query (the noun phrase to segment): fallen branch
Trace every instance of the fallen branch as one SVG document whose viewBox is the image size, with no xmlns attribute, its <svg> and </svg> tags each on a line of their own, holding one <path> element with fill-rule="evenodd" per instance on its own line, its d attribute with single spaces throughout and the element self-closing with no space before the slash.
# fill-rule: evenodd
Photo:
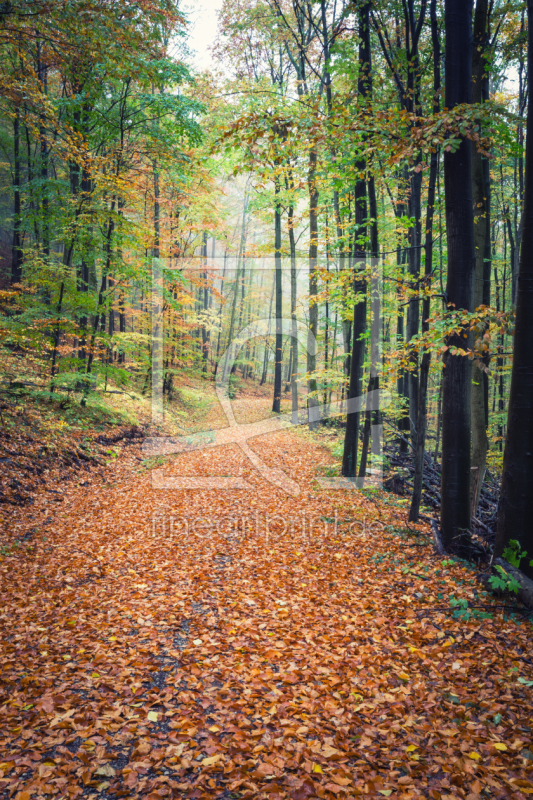
<svg viewBox="0 0 533 800">
<path fill-rule="evenodd" d="M 494 559 L 493 566 L 496 565 L 500 567 L 513 578 L 516 580 L 520 587 L 517 593 L 518 597 L 525 606 L 529 609 L 533 609 L 533 581 L 529 578 L 520 570 L 501 558 L 498 557 Z"/>
<path fill-rule="evenodd" d="M 436 521 L 433 518 L 431 521 L 431 526 L 433 537 L 434 542 L 435 550 L 438 555 L 445 555 L 446 551 L 443 544 L 440 536 L 440 532 Z"/>
</svg>

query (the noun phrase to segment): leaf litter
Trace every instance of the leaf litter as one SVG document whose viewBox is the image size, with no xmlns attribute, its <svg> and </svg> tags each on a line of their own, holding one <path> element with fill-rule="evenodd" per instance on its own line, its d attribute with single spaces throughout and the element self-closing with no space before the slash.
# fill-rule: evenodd
<svg viewBox="0 0 533 800">
<path fill-rule="evenodd" d="M 267 798 L 271 800 L 339 797 L 522 798 L 533 793 L 531 624 L 509 614 L 479 592 L 475 572 L 465 563 L 435 556 L 426 527 L 405 525 L 405 512 L 384 493 L 319 490 L 316 469 L 332 460 L 316 440 L 287 431 L 256 439 L 251 445 L 269 465 L 282 467 L 302 488 L 295 498 L 264 482 L 237 447 L 190 453 L 167 462 L 167 475 L 241 475 L 253 488 L 239 491 L 153 490 L 150 473 L 123 469 L 115 486 L 64 487 L 62 507 L 54 509 L 52 526 L 32 522 L 32 539 L 26 542 L 22 514 L 10 518 L 10 545 L 2 548 L 0 575 L 1 606 L 0 798 Z"/>
</svg>

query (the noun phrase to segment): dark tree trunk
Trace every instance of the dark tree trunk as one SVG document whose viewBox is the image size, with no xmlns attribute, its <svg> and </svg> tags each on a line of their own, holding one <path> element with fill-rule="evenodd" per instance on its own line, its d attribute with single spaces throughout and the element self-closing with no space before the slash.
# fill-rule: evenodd
<svg viewBox="0 0 533 800">
<path fill-rule="evenodd" d="M 260 386 L 265 384 L 267 377 L 268 370 L 269 352 L 268 340 L 270 335 L 272 316 L 272 310 L 275 293 L 275 275 L 274 277 L 270 301 L 268 322 L 267 337 L 265 341 L 262 375 L 260 382 Z"/>
<path fill-rule="evenodd" d="M 448 348 L 444 357 L 444 370 L 442 426 L 441 525 L 442 542 L 446 548 L 460 549 L 466 538 L 470 527 L 470 448 L 471 404 L 471 361 L 466 357 L 452 354 Z M 470 142 L 464 138 L 456 152 L 444 152 L 445 197 L 448 255 L 447 301 L 457 310 L 472 310 L 475 261 Z M 463 0 L 445 0 L 446 53 L 445 58 L 445 105 L 451 109 L 458 104 L 471 102 L 472 40 L 472 4 Z M 469 342 L 467 332 L 463 331 L 447 340 L 449 348 L 467 348 Z"/>
<path fill-rule="evenodd" d="M 46 258 L 50 256 L 50 233 L 49 210 L 48 183 L 48 168 L 49 156 L 48 141 L 45 124 L 45 114 L 41 113 L 39 119 L 40 159 L 41 188 L 42 208 L 42 229 L 41 229 L 43 253 Z M 42 62 L 42 47 L 40 42 L 38 42 L 37 49 L 37 70 L 43 95 L 47 95 L 48 85 L 48 72 L 47 65 Z"/>
<path fill-rule="evenodd" d="M 355 189 L 355 234 L 354 249 L 356 277 L 354 281 L 354 291 L 357 298 L 354 308 L 352 339 L 352 351 L 350 361 L 350 378 L 347 399 L 349 400 L 359 397 L 362 393 L 362 385 L 365 344 L 363 336 L 366 330 L 367 305 L 366 300 L 366 279 L 357 276 L 357 271 L 366 265 L 356 262 L 365 257 L 367 214 L 367 187 L 365 178 L 366 162 L 359 160 L 357 164 L 357 173 L 363 177 L 358 180 Z M 371 94 L 371 62 L 369 21 L 370 3 L 366 3 L 359 8 L 359 81 L 358 86 L 359 99 L 362 105 Z M 354 412 L 348 407 L 343 455 L 342 475 L 354 479 L 357 474 L 357 459 L 360 418 L 360 412 Z"/>
<path fill-rule="evenodd" d="M 488 160 L 478 150 L 475 143 L 472 143 L 472 181 L 474 216 L 475 255 L 474 308 L 480 307 L 488 296 L 490 304 L 490 264 L 491 252 L 490 229 L 490 180 Z M 479 364 L 474 363 L 472 370 L 471 408 L 472 420 L 472 457 L 470 486 L 471 516 L 475 517 L 485 473 L 488 448 L 486 394 L 488 390 L 488 377 Z M 489 66 L 487 61 L 488 33 L 488 0 L 477 0 L 474 18 L 474 40 L 472 74 L 472 102 L 477 104 L 489 99 Z M 484 286 L 488 278 L 488 287 Z"/>
<path fill-rule="evenodd" d="M 415 469 L 412 500 L 410 509 L 409 520 L 413 522 L 418 522 L 422 492 L 426 434 L 427 430 L 427 392 L 431 354 L 429 350 L 424 350 L 422 357 L 419 378 L 416 426 L 415 453 Z M 426 290 L 430 289 L 433 266 L 433 230 L 435 199 L 435 193 L 439 163 L 439 156 L 436 150 L 431 155 L 427 202 L 425 252 L 425 264 L 424 273 Z M 430 9 L 433 52 L 433 66 L 434 76 L 433 85 L 434 95 L 433 112 L 437 114 L 439 110 L 440 76 L 440 44 L 436 8 L 436 0 L 431 0 Z M 424 297 L 422 307 L 422 333 L 429 331 L 430 297 Z"/>
<path fill-rule="evenodd" d="M 294 424 L 298 423 L 298 387 L 297 383 L 298 363 L 297 315 L 296 317 L 297 290 L 296 247 L 294 228 L 294 209 L 291 203 L 288 210 L 288 226 L 291 268 L 291 373 L 290 377 L 291 385 L 291 420 Z M 294 182 L 291 174 L 291 179 L 290 184 L 292 190 L 294 187 Z"/>
<path fill-rule="evenodd" d="M 276 318 L 275 322 L 276 332 L 274 375 L 274 387 L 272 411 L 280 414 L 281 406 L 282 372 L 282 346 L 283 342 L 282 329 L 282 274 L 281 251 L 281 205 L 279 199 L 280 187 L 278 177 L 275 181 L 275 269 L 275 308 Z"/>
<path fill-rule="evenodd" d="M 236 312 L 239 290 L 239 282 L 244 280 L 244 271 L 245 267 L 244 254 L 246 246 L 246 217 L 249 198 L 248 193 L 248 186 L 246 189 L 243 204 L 243 213 L 239 249 L 237 261 L 231 313 L 227 344 L 226 356 L 223 367 L 224 380 L 227 376 L 229 353 L 229 349 L 232 345 L 235 326 Z M 242 278 L 241 277 L 241 259 L 243 267 Z"/>
<path fill-rule="evenodd" d="M 309 213 L 310 240 L 309 247 L 309 328 L 310 332 L 307 356 L 307 373 L 314 373 L 316 366 L 316 355 L 314 347 L 311 343 L 312 340 L 316 341 L 318 330 L 318 306 L 314 299 L 317 294 L 317 270 L 318 248 L 318 204 L 319 194 L 317 186 L 317 153 L 313 148 L 309 154 L 308 179 L 308 186 L 310 206 Z M 317 381 L 313 376 L 308 382 L 308 392 L 312 394 L 308 399 L 308 409 L 309 427 L 312 431 L 318 427 L 318 420 L 314 419 L 314 409 L 318 407 L 317 388 Z"/>
<path fill-rule="evenodd" d="M 510 539 L 517 540 L 523 550 L 527 551 L 528 557 L 519 565 L 528 576 L 533 577 L 533 568 L 528 564 L 533 555 L 533 349 L 531 345 L 531 321 L 533 317 L 533 137 L 530 133 L 526 138 L 525 182 L 522 239 L 517 288 L 516 317 L 512 369 L 502 481 L 495 552 L 500 555 Z M 533 0 L 528 0 L 528 78 L 529 102 L 527 114 L 528 131 L 533 131 L 533 19 Z"/>
<path fill-rule="evenodd" d="M 22 225 L 21 210 L 21 172 L 20 149 L 20 123 L 18 111 L 16 111 L 13 125 L 14 141 L 14 157 L 13 180 L 14 209 L 12 252 L 11 277 L 11 284 L 20 284 L 22 276 L 22 266 L 23 258 L 21 229 Z"/>
<path fill-rule="evenodd" d="M 207 328 L 207 321 L 205 318 L 202 327 L 202 346 L 203 368 L 204 374 L 207 374 L 208 368 L 209 344 L 209 332 Z M 205 315 L 209 307 L 209 289 L 207 283 L 207 271 L 204 271 L 203 276 L 204 283 L 202 291 L 203 299 L 203 308 Z M 203 236 L 202 255 L 204 266 L 207 266 L 207 232 L 204 231 Z"/>
<path fill-rule="evenodd" d="M 370 216 L 370 241 L 372 270 L 375 269 L 379 255 L 378 225 L 377 216 L 377 204 L 374 178 L 370 177 L 368 183 L 368 200 Z M 370 408 L 370 398 L 366 407 L 360 463 L 358 475 L 363 483 L 366 472 L 371 435 L 372 413 L 379 419 L 379 412 L 373 412 Z M 378 342 L 373 340 L 378 332 L 376 325 L 376 320 L 373 315 L 372 324 L 373 334 L 371 338 L 371 373 L 368 386 L 368 394 L 379 389 L 379 379 L 377 357 L 379 350 Z M 378 312 L 374 303 L 374 312 Z"/>
</svg>

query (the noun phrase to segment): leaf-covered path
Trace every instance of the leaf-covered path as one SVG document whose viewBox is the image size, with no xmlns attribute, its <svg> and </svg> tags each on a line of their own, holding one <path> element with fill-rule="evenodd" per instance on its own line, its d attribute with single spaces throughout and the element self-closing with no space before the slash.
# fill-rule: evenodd
<svg viewBox="0 0 533 800">
<path fill-rule="evenodd" d="M 427 529 L 405 527 L 405 512 L 386 494 L 372 500 L 355 491 L 322 491 L 316 485 L 317 465 L 331 461 L 327 451 L 303 436 L 284 431 L 256 441 L 254 445 L 268 463 L 282 467 L 303 489 L 296 499 L 263 482 L 239 449 L 230 447 L 178 457 L 167 468 L 167 474 L 242 475 L 253 487 L 249 490 L 208 492 L 153 489 L 152 474 L 123 470 L 115 487 L 71 488 L 59 510 L 26 541 L 23 526 L 9 530 L 14 546 L 4 548 L 0 563 L 1 597 L 0 798 L 127 797 L 248 798 L 453 797 L 523 797 L 533 793 L 531 731 L 531 625 L 503 617 L 498 607 L 488 619 L 479 608 L 454 617 L 450 597 L 478 606 L 497 603 L 478 593 L 474 571 L 434 555 Z"/>
</svg>

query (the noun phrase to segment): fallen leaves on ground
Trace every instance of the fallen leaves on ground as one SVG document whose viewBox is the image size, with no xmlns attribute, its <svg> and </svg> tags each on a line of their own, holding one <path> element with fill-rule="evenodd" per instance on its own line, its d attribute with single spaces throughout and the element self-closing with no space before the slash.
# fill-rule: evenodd
<svg viewBox="0 0 533 800">
<path fill-rule="evenodd" d="M 404 513 L 387 494 L 318 490 L 316 465 L 329 459 L 323 447 L 293 432 L 280 432 L 251 442 L 266 462 L 283 468 L 302 487 L 300 497 L 291 497 L 262 481 L 237 446 L 186 454 L 172 461 L 167 474 L 243 475 L 253 488 L 245 491 L 169 491 L 152 489 L 150 474 L 128 473 L 117 487 L 70 487 L 49 526 L 12 518 L 11 546 L 4 549 L 0 564 L 1 600 L 0 797 L 29 798 L 288 798 L 419 797 L 440 798 L 525 797 L 533 793 L 530 622 L 506 618 L 496 606 L 491 617 L 453 615 L 450 598 L 468 601 L 469 607 L 496 603 L 477 593 L 476 573 L 464 564 L 434 556 L 426 529 L 406 526 Z M 27 528 L 34 534 L 20 545 Z"/>
</svg>

